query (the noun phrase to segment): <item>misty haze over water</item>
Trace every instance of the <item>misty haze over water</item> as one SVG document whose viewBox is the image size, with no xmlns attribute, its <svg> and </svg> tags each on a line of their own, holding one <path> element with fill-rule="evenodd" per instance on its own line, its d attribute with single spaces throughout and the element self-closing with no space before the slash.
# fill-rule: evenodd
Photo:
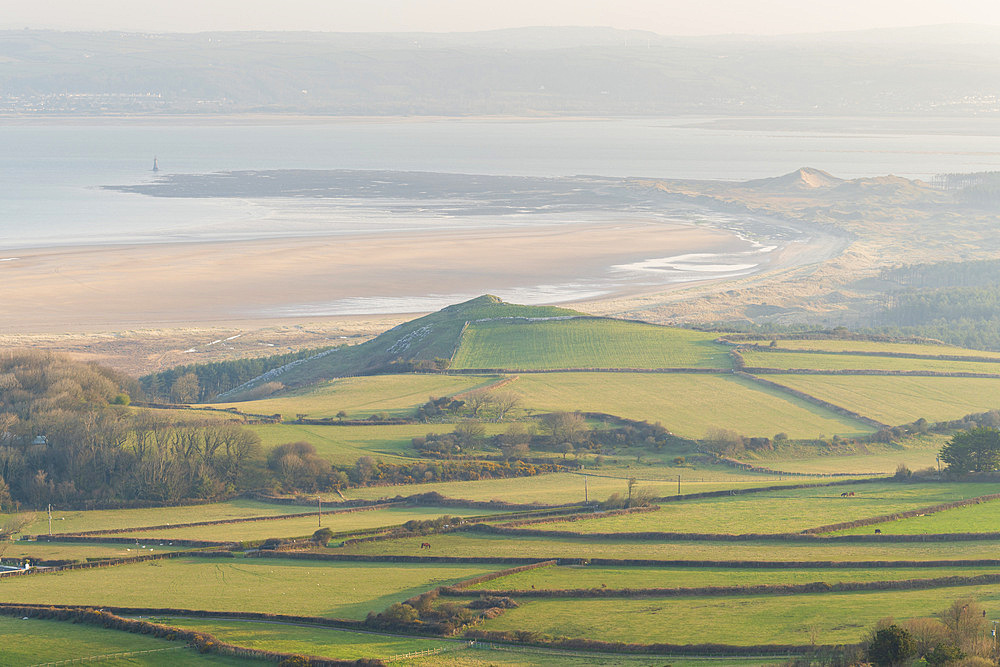
<svg viewBox="0 0 1000 667">
<path fill-rule="evenodd" d="M 273 169 L 345 169 L 540 176 L 594 175 L 737 180 L 771 177 L 809 165 L 845 178 L 890 174 L 926 179 L 937 173 L 1000 170 L 1000 119 L 910 118 L 897 121 L 862 118 L 824 119 L 721 119 L 679 117 L 631 119 L 328 119 L 298 123 L 201 124 L 192 120 L 172 124 L 152 119 L 128 122 L 8 124 L 0 128 L 0 182 L 10 184 L 0 192 L 0 248 L 73 243 L 157 242 L 331 233 L 349 217 L 354 225 L 393 226 L 392 215 L 373 200 L 326 200 L 303 206 L 302 201 L 213 199 L 165 199 L 101 190 L 100 186 L 137 184 L 153 179 L 152 158 L 157 155 L 162 174 Z"/>
</svg>

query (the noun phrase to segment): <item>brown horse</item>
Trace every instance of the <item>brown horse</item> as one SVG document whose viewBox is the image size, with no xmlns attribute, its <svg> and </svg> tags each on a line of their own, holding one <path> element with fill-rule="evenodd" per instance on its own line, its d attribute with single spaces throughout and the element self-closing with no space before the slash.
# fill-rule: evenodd
<svg viewBox="0 0 1000 667">
<path fill-rule="evenodd" d="M 424 549 L 425 548 L 430 549 L 431 547 L 430 543 L 425 542 L 420 545 L 420 549 Z"/>
</svg>

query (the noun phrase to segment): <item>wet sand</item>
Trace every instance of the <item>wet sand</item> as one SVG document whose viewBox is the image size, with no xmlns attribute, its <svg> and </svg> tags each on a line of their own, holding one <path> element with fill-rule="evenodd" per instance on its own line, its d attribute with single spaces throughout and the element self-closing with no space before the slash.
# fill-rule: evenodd
<svg viewBox="0 0 1000 667">
<path fill-rule="evenodd" d="M 608 299 L 662 288 L 662 281 L 620 275 L 608 279 L 610 267 L 693 253 L 730 253 L 747 251 L 751 244 L 727 232 L 702 227 L 627 220 L 593 223 L 498 229 L 454 230 L 407 234 L 274 239 L 253 241 L 23 249 L 9 253 L 0 264 L 0 334 L 46 333 L 196 326 L 220 326 L 348 315 L 343 300 L 394 298 L 394 312 L 406 312 L 405 299 L 413 298 L 413 313 L 433 309 L 420 299 L 434 294 L 445 300 L 488 293 L 526 297 L 524 301 L 549 302 Z"/>
</svg>

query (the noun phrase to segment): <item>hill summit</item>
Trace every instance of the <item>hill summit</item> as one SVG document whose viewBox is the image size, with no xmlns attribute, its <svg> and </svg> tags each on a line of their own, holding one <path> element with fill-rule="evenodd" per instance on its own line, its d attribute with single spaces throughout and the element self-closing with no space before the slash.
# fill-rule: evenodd
<svg viewBox="0 0 1000 667">
<path fill-rule="evenodd" d="M 508 303 L 493 295 L 486 294 L 464 302 L 448 306 L 438 311 L 399 325 L 362 344 L 351 346 L 342 346 L 270 371 L 218 397 L 225 400 L 238 400 L 250 390 L 266 382 L 279 382 L 287 386 L 301 386 L 339 377 L 419 370 L 440 370 L 448 367 L 458 346 L 467 323 L 510 318 L 570 318 L 584 315 L 578 311 L 551 306 L 533 306 Z"/>
<path fill-rule="evenodd" d="M 845 182 L 844 180 L 836 177 L 823 170 L 807 167 L 803 167 L 791 173 L 776 177 L 747 181 L 742 185 L 755 189 L 781 192 L 799 190 L 811 190 L 833 188 Z"/>
</svg>

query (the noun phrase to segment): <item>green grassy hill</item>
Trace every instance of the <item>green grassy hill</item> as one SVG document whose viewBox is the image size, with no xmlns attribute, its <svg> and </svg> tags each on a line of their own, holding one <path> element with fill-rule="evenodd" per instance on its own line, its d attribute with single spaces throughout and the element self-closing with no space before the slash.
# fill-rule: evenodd
<svg viewBox="0 0 1000 667">
<path fill-rule="evenodd" d="M 579 312 L 568 309 L 548 306 L 529 306 L 506 303 L 493 295 L 485 295 L 463 303 L 453 305 L 436 312 L 399 325 L 371 340 L 356 346 L 345 346 L 316 357 L 272 371 L 220 397 L 225 400 L 237 400 L 250 389 L 263 383 L 273 381 L 289 385 L 301 386 L 336 377 L 381 372 L 406 372 L 422 365 L 431 368 L 435 367 L 435 359 L 450 360 L 459 344 L 463 330 L 468 322 L 504 318 L 537 318 L 582 316 Z"/>
<path fill-rule="evenodd" d="M 588 318 L 565 321 L 553 320 L 540 321 L 504 320 L 472 323 L 465 330 L 453 360 L 452 368 L 479 368 L 525 370 L 531 369 L 648 368 L 733 368 L 726 346 L 714 342 L 717 334 L 645 324 L 637 322 L 598 318 Z"/>
</svg>

